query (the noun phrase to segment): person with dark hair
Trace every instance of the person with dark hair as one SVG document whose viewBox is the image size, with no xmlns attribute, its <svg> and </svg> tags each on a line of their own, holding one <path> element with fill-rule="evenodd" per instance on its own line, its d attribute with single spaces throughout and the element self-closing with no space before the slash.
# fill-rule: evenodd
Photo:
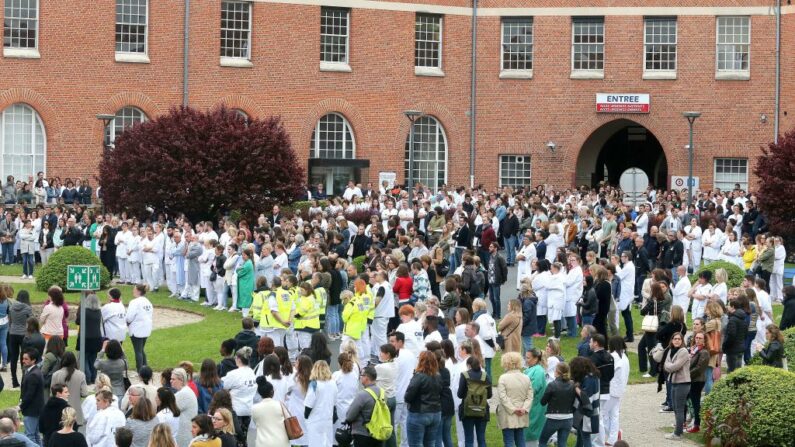
<svg viewBox="0 0 795 447">
<path fill-rule="evenodd" d="M 784 297 L 783 302 L 783 308 L 784 306 L 779 325 L 780 330 L 783 331 L 792 327 L 795 327 L 795 286 L 790 285 L 783 288 L 782 292 Z"/>
<path fill-rule="evenodd" d="M 121 427 L 116 430 L 114 438 L 117 447 L 132 447 L 133 434 L 131 430 L 126 427 Z"/>
<path fill-rule="evenodd" d="M 192 419 L 191 434 L 194 436 L 189 445 L 191 447 L 222 447 L 221 439 L 216 434 L 213 426 L 211 417 L 206 414 L 199 414 Z"/>
<path fill-rule="evenodd" d="M 228 372 L 237 368 L 234 355 L 236 350 L 235 349 L 236 343 L 235 339 L 227 339 L 222 342 L 220 349 L 220 354 L 222 355 L 222 359 L 218 366 L 218 374 L 220 378 L 225 377 Z"/>
<path fill-rule="evenodd" d="M 572 359 L 569 364 L 572 380 L 579 391 L 573 421 L 573 426 L 577 432 L 577 446 L 591 446 L 593 437 L 599 433 L 602 423 L 599 419 L 601 415 L 599 393 L 600 383 L 598 370 L 588 358 L 578 356 Z M 591 408 L 586 410 L 589 403 Z"/>
<path fill-rule="evenodd" d="M 57 335 L 65 339 L 64 325 L 63 322 L 68 315 L 65 305 L 64 296 L 60 287 L 52 286 L 48 291 L 48 302 L 44 307 L 39 317 L 39 321 L 41 325 L 41 331 L 47 341 L 53 336 Z"/>
<path fill-rule="evenodd" d="M 490 399 L 492 395 L 491 379 L 482 368 L 481 362 L 474 356 L 468 358 L 466 362 L 467 370 L 461 373 L 458 378 L 458 382 L 457 397 L 462 401 L 459 407 L 458 413 L 463 426 L 466 446 L 472 446 L 476 438 L 479 446 L 485 446 L 485 432 L 489 419 L 490 415 L 488 403 L 486 403 L 481 414 L 474 414 L 474 410 L 467 407 L 467 395 L 471 393 L 475 393 L 476 387 L 481 393 L 484 386 L 486 390 L 486 398 Z"/>
<path fill-rule="evenodd" d="M 111 380 L 113 394 L 117 396 L 120 402 L 125 394 L 124 379 L 126 374 L 127 366 L 123 351 L 120 343 L 115 340 L 106 340 L 103 344 L 102 350 L 99 353 L 94 365 L 98 373 L 105 373 Z"/>
<path fill-rule="evenodd" d="M 380 399 L 385 399 L 384 391 L 376 385 L 377 377 L 377 373 L 375 367 L 369 366 L 362 371 L 359 378 L 363 389 L 357 392 L 349 407 L 344 417 L 345 422 L 351 425 L 351 431 L 354 440 L 354 444 L 358 447 L 379 447 L 383 446 L 383 441 L 379 441 L 373 438 L 366 426 L 370 422 L 377 398 Z"/>
<path fill-rule="evenodd" d="M 273 398 L 274 394 L 274 388 L 265 377 L 261 376 L 256 379 L 256 391 L 263 400 L 253 406 L 251 418 L 257 430 L 256 441 L 256 446 L 281 447 L 288 447 L 290 444 L 284 424 L 285 416 L 281 403 Z"/>
<path fill-rule="evenodd" d="M 67 387 L 71 392 L 68 397 L 67 402 L 76 412 L 76 421 L 79 426 L 85 426 L 85 421 L 82 409 L 82 398 L 88 396 L 88 391 L 86 377 L 84 373 L 78 369 L 77 359 L 74 353 L 70 351 L 64 354 L 61 363 L 61 368 L 53 374 L 51 383 L 53 386 L 59 384 Z"/>
<path fill-rule="evenodd" d="M 687 408 L 687 401 L 690 390 L 691 381 L 690 370 L 690 356 L 688 351 L 684 344 L 684 336 L 680 333 L 675 333 L 672 337 L 664 361 L 664 371 L 669 374 L 669 378 L 672 384 L 671 401 L 675 417 L 674 432 L 666 435 L 665 438 L 671 440 L 680 440 L 685 426 L 685 415 Z M 731 369 L 733 365 L 729 363 Z M 730 301 L 730 309 L 732 304 Z"/>
<path fill-rule="evenodd" d="M 127 333 L 126 310 L 121 300 L 121 291 L 117 288 L 112 288 L 107 291 L 108 302 L 101 307 L 102 323 L 104 333 L 106 338 L 116 340 L 123 344 Z"/>
<path fill-rule="evenodd" d="M 18 292 L 16 301 L 12 302 L 8 310 L 9 327 L 8 336 L 8 358 L 10 366 L 13 389 L 19 387 L 19 382 L 17 376 L 17 364 L 20 360 L 23 342 L 26 335 L 26 329 L 27 321 L 32 315 L 32 308 L 30 304 L 28 291 L 22 290 Z"/>
<path fill-rule="evenodd" d="M 39 419 L 45 403 L 44 392 L 44 381 L 42 373 L 38 366 L 39 355 L 39 351 L 33 348 L 29 348 L 23 352 L 21 361 L 23 369 L 23 374 L 20 392 L 20 409 L 24 415 L 23 420 L 25 428 L 25 435 L 32 441 L 39 444 Z"/>
<path fill-rule="evenodd" d="M 748 329 L 748 324 L 746 320 L 746 314 L 743 309 L 747 306 L 747 298 L 743 295 L 728 302 L 728 321 L 723 338 L 722 347 L 722 351 L 725 356 L 729 373 L 733 371 L 741 366 L 742 356 L 745 349 L 745 341 Z"/>
<path fill-rule="evenodd" d="M 245 435 L 249 426 L 255 390 L 250 386 L 257 379 L 253 371 L 249 366 L 249 361 L 252 351 L 250 347 L 244 347 L 236 352 L 236 362 L 237 368 L 231 371 L 225 376 L 222 384 L 223 388 L 229 391 L 232 397 L 233 408 L 239 419 L 244 432 L 240 435 Z"/>
<path fill-rule="evenodd" d="M 218 369 L 215 363 L 212 359 L 204 359 L 201 365 L 199 380 L 197 384 L 198 392 L 198 410 L 200 414 L 206 414 L 211 400 L 214 393 L 221 389 L 221 380 L 217 373 Z"/>
<path fill-rule="evenodd" d="M 252 353 L 249 365 L 256 365 L 259 361 L 257 347 L 259 336 L 254 331 L 255 322 L 253 318 L 249 317 L 242 318 L 242 330 L 236 334 L 234 338 L 235 344 L 235 352 L 245 346 L 251 347 Z"/>
<path fill-rule="evenodd" d="M 133 407 L 131 416 L 127 420 L 126 427 L 131 430 L 133 437 L 132 447 L 147 447 L 152 432 L 157 424 L 159 424 L 159 420 L 156 416 L 155 410 L 148 399 L 139 399 Z"/>
<path fill-rule="evenodd" d="M 610 394 L 607 407 L 602 413 L 602 423 L 605 427 L 605 443 L 613 443 L 618 439 L 619 429 L 619 421 L 621 400 L 626 391 L 630 372 L 630 368 L 625 341 L 619 336 L 612 336 L 608 343 L 608 348 L 614 361 L 614 374 L 610 384 Z"/>
<path fill-rule="evenodd" d="M 328 341 L 325 334 L 321 332 L 314 332 L 311 337 L 310 345 L 302 351 L 302 354 L 309 356 L 312 359 L 313 363 L 318 361 L 323 360 L 330 364 L 332 355 L 328 347 Z"/>
<path fill-rule="evenodd" d="M 176 398 L 173 392 L 169 388 L 161 387 L 156 390 L 156 412 L 157 410 L 156 417 L 161 424 L 165 424 L 169 426 L 174 437 L 175 442 L 176 440 L 176 434 L 179 429 L 179 417 L 181 413 L 176 403 Z"/>
<path fill-rule="evenodd" d="M 44 379 L 44 385 L 46 390 L 48 390 L 52 382 L 52 375 L 61 368 L 61 364 L 65 350 L 65 346 L 63 340 L 60 336 L 53 336 L 47 343 L 42 361 L 41 368 Z"/>
<path fill-rule="evenodd" d="M 599 372 L 600 384 L 600 408 L 607 414 L 610 410 L 610 390 L 611 382 L 614 376 L 614 359 L 605 349 L 607 344 L 606 339 L 600 332 L 592 336 L 590 346 L 592 353 L 589 358 L 593 363 Z M 604 430 L 604 424 L 600 424 L 599 431 L 599 440 L 598 444 L 603 444 L 606 437 Z"/>
<path fill-rule="evenodd" d="M 39 421 L 39 430 L 42 434 L 43 446 L 49 446 L 49 440 L 53 433 L 61 428 L 61 417 L 63 410 L 69 406 L 68 400 L 70 395 L 68 387 L 60 384 L 56 384 L 51 386 L 51 396 L 42 409 Z"/>
</svg>

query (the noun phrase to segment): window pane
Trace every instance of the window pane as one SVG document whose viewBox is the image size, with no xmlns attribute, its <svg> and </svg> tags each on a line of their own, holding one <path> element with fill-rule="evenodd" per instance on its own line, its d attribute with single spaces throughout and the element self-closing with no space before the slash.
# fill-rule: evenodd
<svg viewBox="0 0 795 447">
<path fill-rule="evenodd" d="M 603 19 L 590 19 L 588 20 L 578 20 L 573 22 L 573 29 L 572 66 L 573 70 L 604 70 L 604 23 Z"/>
<path fill-rule="evenodd" d="M 442 127 L 434 117 L 424 116 L 417 119 L 414 124 L 414 151 L 413 155 L 414 163 L 412 173 L 414 182 L 423 184 L 435 191 L 446 183 L 447 154 L 446 149 L 446 139 Z M 404 169 L 407 182 L 409 177 L 408 171 L 409 167 L 409 143 L 410 135 L 407 136 Z"/>
<path fill-rule="evenodd" d="M 717 46 L 716 50 L 718 71 L 749 71 L 750 30 L 750 17 L 717 17 Z"/>
<path fill-rule="evenodd" d="M 40 117 L 31 107 L 24 104 L 14 104 L 5 109 L 0 116 L 0 153 L 2 153 L 2 171 L 4 175 L 12 175 L 18 179 L 22 179 L 39 171 L 45 171 L 46 144 L 43 126 Z"/>
<path fill-rule="evenodd" d="M 13 48 L 37 48 L 38 10 L 38 0 L 5 0 L 4 15 L 4 29 L 3 33 L 4 37 L 3 43 L 4 47 Z"/>
<path fill-rule="evenodd" d="M 502 66 L 502 70 L 531 70 L 533 59 L 533 23 L 531 18 L 525 19 L 507 19 L 503 20 L 502 37 L 502 55 L 503 59 Z"/>
<path fill-rule="evenodd" d="M 221 38 L 220 53 L 221 57 L 226 57 L 248 59 L 250 58 L 250 53 L 251 5 L 249 2 L 227 1 L 223 1 L 221 5 Z"/>
<path fill-rule="evenodd" d="M 420 67 L 428 67 L 441 68 L 441 37 L 442 17 L 434 15 L 417 14 L 415 25 L 415 66 Z"/>
<path fill-rule="evenodd" d="M 645 36 L 644 40 L 645 48 L 645 70 L 651 71 L 655 70 L 672 71 L 676 69 L 677 19 L 657 18 L 645 19 Z"/>
<path fill-rule="evenodd" d="M 531 184 L 531 168 L 529 156 L 509 155 L 502 155 L 500 158 L 500 187 L 508 186 L 516 188 L 530 186 Z"/>
<path fill-rule="evenodd" d="M 735 184 L 739 184 L 741 189 L 747 190 L 748 184 L 748 160 L 735 158 L 716 158 L 714 162 L 714 187 L 724 190 L 733 190 Z"/>
<path fill-rule="evenodd" d="M 342 115 L 335 113 L 331 113 L 324 116 L 318 121 L 315 131 L 312 133 L 311 142 L 312 153 L 314 158 L 333 159 L 350 159 L 354 158 L 355 144 L 350 124 Z"/>
<path fill-rule="evenodd" d="M 349 10 L 345 9 L 323 7 L 321 10 L 321 31 L 320 60 L 324 62 L 335 62 L 348 63 L 348 58 L 349 15 Z"/>
<path fill-rule="evenodd" d="M 116 0 L 116 52 L 133 53 L 140 53 L 145 54 L 147 51 L 146 41 L 147 15 L 147 0 Z"/>
<path fill-rule="evenodd" d="M 141 110 L 134 107 L 125 107 L 116 112 L 114 120 L 105 128 L 105 142 L 106 146 L 111 147 L 114 145 L 116 138 L 124 132 L 128 128 L 133 126 L 133 125 L 147 121 L 147 117 Z"/>
</svg>

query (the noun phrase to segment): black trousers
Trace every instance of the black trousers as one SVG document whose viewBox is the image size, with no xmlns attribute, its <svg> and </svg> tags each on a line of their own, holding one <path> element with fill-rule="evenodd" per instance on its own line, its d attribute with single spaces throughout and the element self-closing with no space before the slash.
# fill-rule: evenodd
<svg viewBox="0 0 795 447">
<path fill-rule="evenodd" d="M 131 336 L 131 341 L 134 349 L 136 366 L 136 372 L 140 371 L 140 368 L 147 365 L 147 360 L 145 350 L 145 346 L 147 338 L 140 338 Z"/>
<path fill-rule="evenodd" d="M 23 335 L 8 334 L 8 358 L 10 365 L 12 384 L 15 388 L 19 386 L 19 382 L 17 376 L 17 363 L 21 361 L 21 347 L 25 336 Z"/>
<path fill-rule="evenodd" d="M 626 330 L 626 337 L 630 339 L 634 339 L 634 332 L 632 314 L 631 304 L 624 310 L 620 312 L 622 316 L 625 324 Z"/>
<path fill-rule="evenodd" d="M 353 435 L 353 443 L 354 447 L 383 447 L 385 441 L 379 441 L 371 437 L 362 435 Z"/>
<path fill-rule="evenodd" d="M 650 350 L 657 344 L 656 333 L 646 332 L 645 331 L 638 345 L 638 350 L 639 372 L 644 373 L 649 372 L 649 374 L 656 377 L 657 373 L 657 363 L 648 355 Z M 651 369 L 648 368 L 650 362 L 651 366 Z"/>
<path fill-rule="evenodd" d="M 691 382 L 691 385 L 689 393 L 688 398 L 691 403 L 693 410 L 693 425 L 696 427 L 700 427 L 701 393 L 705 385 L 705 382 Z"/>
</svg>

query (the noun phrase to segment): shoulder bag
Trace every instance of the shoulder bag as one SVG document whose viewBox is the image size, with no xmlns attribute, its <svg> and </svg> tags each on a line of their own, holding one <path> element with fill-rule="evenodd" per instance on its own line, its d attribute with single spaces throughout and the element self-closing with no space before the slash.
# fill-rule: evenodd
<svg viewBox="0 0 795 447">
<path fill-rule="evenodd" d="M 282 412 L 284 417 L 284 425 L 287 436 L 289 440 L 294 440 L 302 437 L 304 434 L 297 417 L 291 415 L 288 409 L 280 402 L 282 408 Z"/>
<path fill-rule="evenodd" d="M 657 314 L 657 299 L 651 298 L 654 303 L 654 315 L 647 315 L 643 317 L 642 324 L 642 330 L 645 332 L 650 332 L 657 333 L 659 326 L 659 318 Z"/>
<path fill-rule="evenodd" d="M 128 367 L 127 362 L 128 361 L 124 360 L 125 370 L 124 369 L 123 381 L 123 385 L 125 392 L 131 387 L 131 382 L 128 375 Z"/>
</svg>

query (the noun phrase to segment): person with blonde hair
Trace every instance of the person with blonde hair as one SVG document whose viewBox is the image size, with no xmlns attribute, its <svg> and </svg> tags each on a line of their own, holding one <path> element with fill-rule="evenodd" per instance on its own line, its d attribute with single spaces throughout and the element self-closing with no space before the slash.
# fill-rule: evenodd
<svg viewBox="0 0 795 447">
<path fill-rule="evenodd" d="M 148 447 L 177 447 L 174 441 L 174 436 L 168 424 L 164 423 L 159 423 L 154 428 L 150 437 Z"/>
<path fill-rule="evenodd" d="M 504 372 L 500 377 L 498 383 L 498 390 L 499 404 L 497 408 L 497 422 L 502 431 L 504 446 L 524 447 L 524 428 L 530 424 L 528 416 L 533 400 L 533 390 L 530 379 L 521 372 L 522 360 L 519 352 L 505 352 L 501 358 L 501 365 Z"/>
<path fill-rule="evenodd" d="M 213 426 L 222 443 L 222 447 L 237 447 L 237 442 L 233 416 L 230 410 L 226 408 L 218 408 L 212 416 L 211 415 Z"/>
<path fill-rule="evenodd" d="M 334 443 L 333 415 L 337 397 L 337 385 L 334 381 L 328 364 L 323 359 L 314 363 L 310 377 L 310 383 L 305 400 L 305 418 L 307 429 L 306 437 L 307 445 L 315 447 L 331 447 Z"/>
<path fill-rule="evenodd" d="M 503 336 L 504 344 L 503 352 L 521 352 L 522 348 L 522 327 L 523 323 L 522 306 L 521 302 L 517 299 L 511 299 L 508 304 L 508 313 L 500 321 L 498 327 L 499 333 Z"/>
<path fill-rule="evenodd" d="M 704 393 L 708 395 L 715 380 L 720 377 L 720 371 L 722 359 L 722 347 L 720 343 L 722 339 L 722 321 L 725 317 L 725 313 L 721 303 L 717 301 L 711 301 L 707 303 L 705 311 L 706 321 L 704 327 L 705 334 L 710 347 L 710 358 L 705 375 Z M 713 340 L 718 340 L 717 346 L 712 343 Z"/>
<path fill-rule="evenodd" d="M 766 329 L 766 338 L 768 342 L 766 346 L 756 342 L 756 349 L 764 365 L 780 368 L 784 368 L 784 335 L 776 324 L 771 324 Z"/>
<path fill-rule="evenodd" d="M 492 379 L 492 360 L 497 352 L 495 350 L 497 333 L 496 328 L 496 323 L 494 319 L 487 311 L 487 305 L 484 299 L 478 298 L 473 301 L 473 316 L 472 321 L 477 323 L 479 330 L 477 334 L 484 343 L 480 346 L 485 361 L 484 368 L 488 377 Z"/>
<path fill-rule="evenodd" d="M 550 337 L 547 341 L 546 347 L 544 355 L 546 366 L 546 379 L 548 384 L 555 380 L 555 372 L 558 364 L 565 361 L 561 353 L 561 347 L 560 340 L 553 337 Z"/>
<path fill-rule="evenodd" d="M 125 426 L 126 422 L 124 414 L 121 411 L 113 402 L 115 396 L 112 393 L 109 388 L 98 391 L 95 396 L 90 396 L 96 401 L 96 415 L 89 420 L 86 429 L 86 437 L 89 444 L 94 447 L 115 447 L 114 434 L 117 428 Z"/>
<path fill-rule="evenodd" d="M 547 406 L 545 423 L 540 435 L 539 442 L 539 447 L 545 447 L 552 436 L 557 433 L 558 445 L 565 446 L 573 424 L 574 401 L 578 398 L 575 389 L 575 384 L 571 379 L 569 366 L 564 362 L 559 362 L 555 368 L 555 379 L 549 383 L 541 400 L 541 404 Z"/>
<path fill-rule="evenodd" d="M 721 268 L 715 270 L 715 274 L 714 277 L 716 282 L 709 294 L 709 297 L 714 300 L 720 300 L 725 306 L 728 302 L 728 287 L 727 289 L 728 274 L 726 270 Z"/>
<path fill-rule="evenodd" d="M 71 407 L 67 407 L 62 410 L 61 423 L 63 428 L 55 432 L 50 435 L 49 442 L 47 447 L 77 446 L 78 447 L 87 445 L 84 435 L 74 430 L 74 427 L 77 421 L 77 417 L 76 410 Z"/>
<path fill-rule="evenodd" d="M 533 402 L 529 412 L 529 425 L 525 432 L 525 439 L 530 445 L 537 444 L 539 438 L 545 421 L 545 406 L 541 404 L 541 400 L 545 392 L 547 386 L 546 375 L 546 365 L 543 353 L 539 349 L 531 348 L 526 352 L 525 356 L 527 367 L 524 371 L 525 376 L 529 378 L 531 383 L 533 395 Z"/>
<path fill-rule="evenodd" d="M 181 447 L 187 445 L 191 439 L 191 421 L 198 413 L 198 403 L 196 395 L 187 385 L 189 378 L 186 372 L 183 368 L 174 368 L 171 373 L 170 386 L 174 389 L 175 398 L 177 406 L 180 412 L 179 421 L 179 429 L 176 435 L 177 444 Z M 140 401 L 149 402 L 145 398 Z"/>
</svg>

